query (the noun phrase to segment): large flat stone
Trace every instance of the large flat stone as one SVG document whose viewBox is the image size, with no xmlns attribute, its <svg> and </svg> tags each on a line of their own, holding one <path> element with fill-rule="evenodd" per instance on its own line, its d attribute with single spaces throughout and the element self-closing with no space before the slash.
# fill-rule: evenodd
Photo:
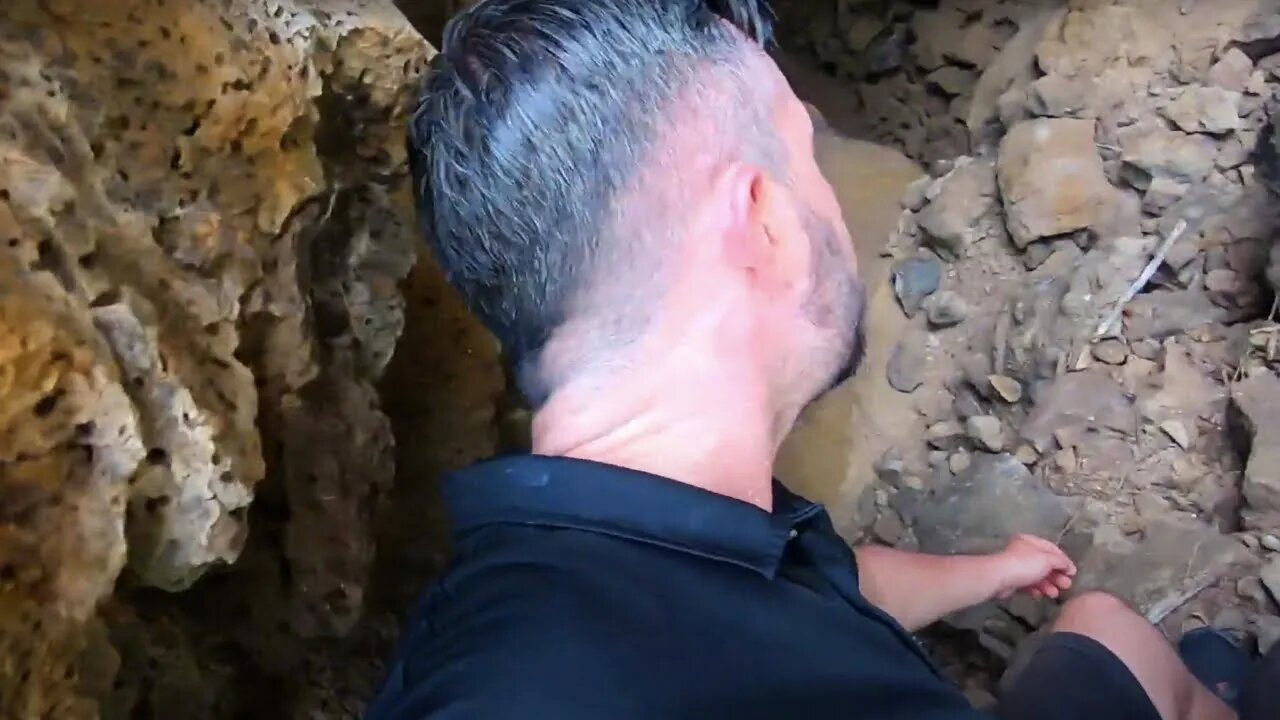
<svg viewBox="0 0 1280 720">
<path fill-rule="evenodd" d="M 1096 367 L 1084 371 L 1067 373 L 1056 378 L 1037 393 L 1035 406 L 1020 428 L 1020 435 L 1043 452 L 1052 449 L 1055 437 L 1067 429 L 1083 429 L 1124 434 L 1132 433 L 1136 429 L 1137 415 L 1124 387 L 1102 368 Z"/>
<path fill-rule="evenodd" d="M 1158 622 L 1221 577 L 1236 563 L 1247 561 L 1247 553 L 1239 542 L 1192 518 L 1166 517 L 1146 524 L 1142 539 L 1136 542 L 1123 537 L 1108 527 L 1096 533 L 1082 557 L 1077 558 L 1079 572 L 1071 592 L 1079 593 L 1091 590 L 1103 590 L 1129 601 L 1152 622 Z"/>
<path fill-rule="evenodd" d="M 914 531 L 922 551 L 938 554 L 988 553 L 1002 548 L 1012 534 L 1029 533 L 1055 541 L 1068 523 L 1071 513 L 1068 507 L 1071 502 L 1054 494 L 1029 472 L 1025 466 L 1009 454 L 976 454 L 969 468 L 944 487 L 933 492 L 900 490 L 892 502 Z"/>
<path fill-rule="evenodd" d="M 1032 241 L 1089 227 L 1102 218 L 1108 208 L 1110 189 L 1094 140 L 1094 123 L 1092 119 L 1041 118 L 1023 122 L 1013 127 L 1000 144 L 998 166 L 999 185 L 1004 203 L 1010 235 L 1018 247 L 1024 247 Z"/>
</svg>

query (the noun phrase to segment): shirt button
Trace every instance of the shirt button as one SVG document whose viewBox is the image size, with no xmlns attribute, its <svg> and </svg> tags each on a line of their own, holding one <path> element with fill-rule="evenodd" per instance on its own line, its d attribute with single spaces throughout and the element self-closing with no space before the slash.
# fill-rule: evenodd
<svg viewBox="0 0 1280 720">
<path fill-rule="evenodd" d="M 789 532 L 789 539 L 795 539 L 798 535 L 798 531 L 792 528 Z"/>
</svg>

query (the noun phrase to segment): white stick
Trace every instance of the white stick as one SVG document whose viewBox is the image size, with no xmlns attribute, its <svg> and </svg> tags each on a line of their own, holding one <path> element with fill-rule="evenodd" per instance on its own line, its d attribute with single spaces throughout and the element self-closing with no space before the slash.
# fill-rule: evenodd
<svg viewBox="0 0 1280 720">
<path fill-rule="evenodd" d="M 1146 285 L 1166 256 L 1172 246 L 1185 231 L 1187 227 L 1186 219 L 1180 219 L 1159 247 L 1155 254 L 1143 270 L 1137 279 L 1128 289 L 1124 295 L 1116 304 L 1112 311 L 1098 327 L 1094 336 L 1095 340 L 1107 334 L 1112 326 L 1119 320 L 1125 307 Z"/>
</svg>

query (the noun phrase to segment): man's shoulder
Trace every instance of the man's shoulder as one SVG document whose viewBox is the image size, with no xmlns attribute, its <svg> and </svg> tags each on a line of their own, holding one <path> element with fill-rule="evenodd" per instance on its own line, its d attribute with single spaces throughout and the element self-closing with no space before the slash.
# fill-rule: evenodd
<svg viewBox="0 0 1280 720">
<path fill-rule="evenodd" d="M 490 552 L 482 559 L 462 560 L 429 590 L 402 641 L 399 655 L 372 718 L 427 717 L 400 708 L 433 708 L 430 717 L 466 717 L 470 718 L 593 717 L 599 716 L 565 714 L 566 699 L 590 708 L 626 693 L 627 679 L 616 658 L 627 649 L 612 632 L 619 610 L 603 597 L 600 583 L 577 562 L 543 557 L 540 552 Z"/>
<path fill-rule="evenodd" d="M 643 603 L 645 580 L 653 578 L 648 559 L 638 559 L 628 543 L 588 533 L 562 529 L 512 526 L 487 528 L 473 535 L 460 549 L 450 569 L 428 590 L 417 612 L 416 629 L 430 638 L 424 642 L 437 649 L 448 648 L 449 655 L 485 653 L 496 647 L 503 662 L 524 656 L 539 657 L 541 670 L 555 672 L 554 661 L 572 653 L 581 663 L 581 656 L 618 651 L 615 634 L 644 616 L 634 605 Z"/>
<path fill-rule="evenodd" d="M 537 528 L 501 529 L 484 530 L 473 553 L 465 548 L 424 600 L 423 613 L 437 625 L 453 621 L 492 622 L 533 625 L 532 630 L 542 627 L 548 615 L 557 618 L 567 627 L 591 620 L 598 596 L 611 590 L 609 564 L 617 558 L 608 550 L 601 548 L 595 538 L 588 534 Z"/>
</svg>

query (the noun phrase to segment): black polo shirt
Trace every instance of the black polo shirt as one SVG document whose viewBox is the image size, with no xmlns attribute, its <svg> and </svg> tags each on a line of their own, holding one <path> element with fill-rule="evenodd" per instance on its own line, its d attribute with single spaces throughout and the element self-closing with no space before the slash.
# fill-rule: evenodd
<svg viewBox="0 0 1280 720">
<path fill-rule="evenodd" d="M 860 595 L 854 554 L 836 534 L 824 510 L 775 484 L 773 513 L 662 477 L 584 461 L 527 456 L 490 461 L 449 477 L 444 488 L 456 531 L 456 559 L 447 574 L 431 587 L 407 629 L 391 672 L 367 717 L 372 720 L 613 719 L 802 718 L 948 720 L 983 717 L 933 667 L 911 635 Z"/>
</svg>

